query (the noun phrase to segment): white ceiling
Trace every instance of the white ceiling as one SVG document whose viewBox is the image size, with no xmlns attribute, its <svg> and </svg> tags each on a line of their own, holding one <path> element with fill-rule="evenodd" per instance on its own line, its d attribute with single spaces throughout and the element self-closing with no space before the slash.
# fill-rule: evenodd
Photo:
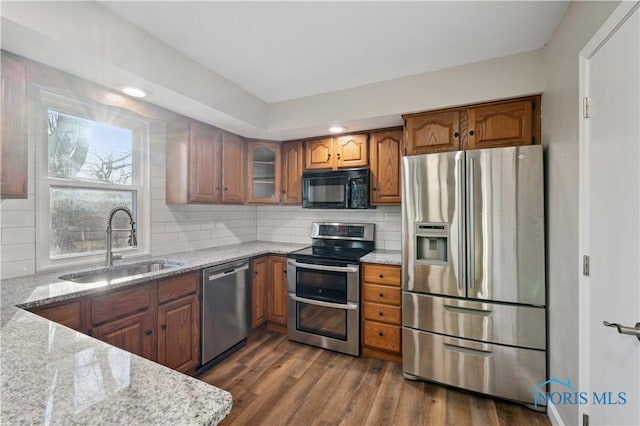
<svg viewBox="0 0 640 426">
<path fill-rule="evenodd" d="M 350 88 L 368 84 L 542 48 L 562 18 L 569 3 L 556 1 L 440 2 L 179 2 L 116 2 L 106 1 L 101 4 L 181 53 L 232 82 L 267 103 L 272 103 Z"/>
</svg>

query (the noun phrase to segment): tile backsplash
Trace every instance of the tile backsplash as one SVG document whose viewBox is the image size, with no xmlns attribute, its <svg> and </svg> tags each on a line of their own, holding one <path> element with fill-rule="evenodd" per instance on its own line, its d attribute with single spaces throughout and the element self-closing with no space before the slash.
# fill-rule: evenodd
<svg viewBox="0 0 640 426">
<path fill-rule="evenodd" d="M 261 241 L 288 242 L 295 243 L 310 244 L 310 237 L 311 223 L 321 221 L 356 222 L 367 222 L 375 224 L 375 241 L 377 249 L 400 250 L 401 232 L 401 206 L 387 206 L 364 210 L 314 210 L 306 209 L 296 206 L 287 207 L 283 206 L 259 206 L 257 210 L 257 239 Z"/>
</svg>

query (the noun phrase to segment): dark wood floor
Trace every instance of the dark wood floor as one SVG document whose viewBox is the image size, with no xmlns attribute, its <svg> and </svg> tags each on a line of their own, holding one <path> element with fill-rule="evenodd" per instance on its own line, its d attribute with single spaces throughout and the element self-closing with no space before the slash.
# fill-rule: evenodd
<svg viewBox="0 0 640 426">
<path fill-rule="evenodd" d="M 216 366 L 200 375 L 200 379 L 229 391 L 233 396 L 233 410 L 221 424 L 228 425 L 452 425 L 550 425 L 545 414 L 535 412 L 520 405 L 481 396 L 421 381 L 403 380 L 401 366 L 395 363 L 371 358 L 357 358 L 288 341 L 284 335 L 264 330 L 253 334 L 246 346 Z"/>
</svg>

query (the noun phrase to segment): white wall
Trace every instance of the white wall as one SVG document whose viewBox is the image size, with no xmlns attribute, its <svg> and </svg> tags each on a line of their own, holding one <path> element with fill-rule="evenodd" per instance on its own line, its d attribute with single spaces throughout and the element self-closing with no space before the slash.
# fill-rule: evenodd
<svg viewBox="0 0 640 426">
<path fill-rule="evenodd" d="M 538 49 L 530 52 L 502 57 L 367 85 L 324 94 L 270 104 L 268 109 L 269 117 L 269 131 L 278 133 L 287 138 L 298 137 L 296 129 L 305 128 L 305 137 L 326 134 L 327 125 L 336 122 L 344 124 L 352 131 L 403 124 L 401 114 L 540 93 L 544 90 L 544 74 L 543 49 Z"/>
<path fill-rule="evenodd" d="M 578 95 L 579 83 L 578 54 L 618 4 L 618 2 L 572 2 L 559 26 L 554 33 L 545 50 L 545 89 L 542 108 L 542 141 L 547 146 L 546 159 L 548 251 L 547 262 L 549 313 L 549 375 L 562 380 L 570 379 L 578 387 L 578 225 L 578 151 L 579 102 Z M 578 407 L 569 405 L 557 405 L 557 409 L 565 424 L 579 424 Z M 563 391 L 552 383 L 551 391 Z"/>
<path fill-rule="evenodd" d="M 306 244 L 310 244 L 311 223 L 321 221 L 360 222 L 375 223 L 375 241 L 377 249 L 400 250 L 401 232 L 401 217 L 400 206 L 388 206 L 365 210 L 310 210 L 295 206 L 288 207 L 280 206 L 257 207 L 257 239 L 263 241 L 288 242 Z"/>
</svg>

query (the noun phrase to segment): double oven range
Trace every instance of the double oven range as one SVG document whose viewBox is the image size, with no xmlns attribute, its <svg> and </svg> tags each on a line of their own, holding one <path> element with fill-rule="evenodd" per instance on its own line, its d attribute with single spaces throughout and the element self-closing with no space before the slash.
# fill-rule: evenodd
<svg viewBox="0 0 640 426">
<path fill-rule="evenodd" d="M 360 264 L 359 259 L 374 249 L 374 224 L 338 223 L 312 223 L 312 246 L 304 249 L 289 253 L 287 261 L 287 284 L 288 288 L 287 311 L 287 335 L 290 340 L 308 344 L 356 356 L 360 355 Z"/>
</svg>

